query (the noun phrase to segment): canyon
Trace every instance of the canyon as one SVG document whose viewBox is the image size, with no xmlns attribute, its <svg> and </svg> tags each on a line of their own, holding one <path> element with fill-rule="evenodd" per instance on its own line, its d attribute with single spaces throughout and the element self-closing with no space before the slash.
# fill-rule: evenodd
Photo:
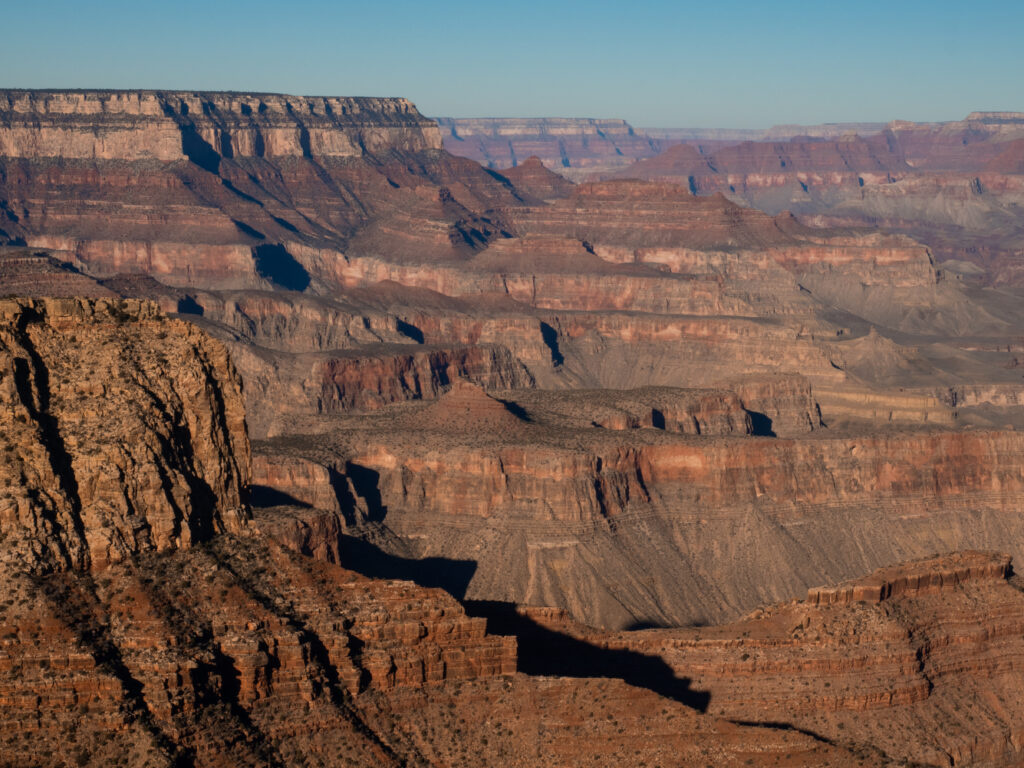
<svg viewBox="0 0 1024 768">
<path fill-rule="evenodd" d="M 1012 222 L 1017 117 L 980 114 L 958 127 L 890 124 L 882 133 L 737 141 L 727 136 L 651 139 L 616 121 L 482 121 L 428 121 L 409 101 L 229 93 L 2 90 L 0 95 L 0 339 L 5 353 L 4 564 L 13 596 L 5 606 L 2 759 L 34 765 L 103 764 L 124 753 L 141 765 L 412 765 L 521 764 L 1008 765 L 1020 763 L 1020 585 L 1010 563 L 1024 557 L 1021 329 L 1009 224 L 996 259 L 949 250 L 894 202 L 884 220 L 863 213 L 879 191 L 934 183 L 949 192 L 981 164 Z M 985 216 L 942 231 L 964 244 Z M 570 161 L 554 174 L 551 138 Z M 447 151 L 455 135 L 473 151 L 460 158 Z"/>
<path fill-rule="evenodd" d="M 1024 112 L 973 112 L 962 120 L 940 123 L 842 123 L 813 126 L 782 125 L 763 130 L 694 129 L 633 129 L 610 130 L 609 121 L 558 121 L 503 119 L 441 119 L 443 146 L 452 154 L 469 157 L 493 169 L 514 171 L 534 154 L 545 167 L 576 182 L 614 178 L 633 178 L 676 183 L 701 196 L 719 192 L 734 201 L 775 215 L 787 211 L 814 226 L 866 227 L 910 235 L 927 245 L 952 278 L 1018 288 L 1021 278 L 1018 260 L 1024 241 L 1020 228 L 1022 152 L 1024 145 Z"/>
<path fill-rule="evenodd" d="M 694 700 L 685 703 L 613 678 L 538 677 L 517 672 L 516 642 L 511 636 L 485 634 L 485 618 L 468 616 L 448 593 L 400 581 L 369 579 L 335 564 L 337 552 L 325 548 L 311 557 L 292 549 L 298 516 L 251 509 L 243 497 L 251 473 L 239 378 L 221 345 L 190 325 L 163 315 L 155 305 L 131 300 L 23 299 L 0 304 L 3 392 L 4 600 L 0 608 L 0 755 L 16 765 L 441 765 L 512 760 L 524 765 L 570 764 L 582 758 L 608 766 L 630 759 L 699 761 L 711 753 L 729 764 L 758 761 L 835 759 L 839 765 L 854 765 L 853 752 L 811 738 L 705 717 Z M 170 379 L 162 375 L 164 354 L 174 354 L 178 367 Z M 577 700 L 589 702 L 594 714 L 582 718 Z M 652 732 L 652 717 L 665 724 Z"/>
<path fill-rule="evenodd" d="M 926 244 L 951 273 L 995 285 L 1020 285 L 1018 258 L 1023 241 L 1020 227 L 1022 152 L 1024 145 L 1024 113 L 977 112 L 959 121 L 932 124 L 895 121 L 879 130 L 851 131 L 844 135 L 736 142 L 732 146 L 700 145 L 695 141 L 670 146 L 659 156 L 638 159 L 635 164 L 612 173 L 624 177 L 674 181 L 687 185 L 700 195 L 721 191 L 732 199 L 774 214 L 788 209 L 807 223 L 828 226 L 865 226 L 909 234 Z"/>
</svg>

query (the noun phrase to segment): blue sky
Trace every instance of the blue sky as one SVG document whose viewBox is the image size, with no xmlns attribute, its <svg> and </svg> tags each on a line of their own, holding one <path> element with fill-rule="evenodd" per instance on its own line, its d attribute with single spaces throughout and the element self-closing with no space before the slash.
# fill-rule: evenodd
<svg viewBox="0 0 1024 768">
<path fill-rule="evenodd" d="M 312 0 L 231 2 L 59 1 L 5 3 L 0 51 L 0 86 L 249 90 L 306 94 L 407 96 L 431 116 L 557 116 L 622 117 L 639 126 L 762 127 L 780 123 L 958 119 L 974 109 L 1024 110 L 1024 1 L 975 0 L 971 2 L 827 2 L 711 0 L 700 3 L 655 0 L 566 2 L 331 2 Z"/>
</svg>

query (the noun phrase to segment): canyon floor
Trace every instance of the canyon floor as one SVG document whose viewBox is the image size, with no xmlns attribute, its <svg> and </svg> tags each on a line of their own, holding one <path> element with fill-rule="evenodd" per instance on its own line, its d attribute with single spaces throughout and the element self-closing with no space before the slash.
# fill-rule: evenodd
<svg viewBox="0 0 1024 768">
<path fill-rule="evenodd" d="M 534 157 L 501 171 L 446 152 L 449 137 L 405 100 L 175 92 L 1 91 L 0 104 L 0 392 L 3 404 L 3 565 L 8 592 L 0 622 L 0 761 L 13 765 L 581 765 L 1017 765 L 1024 761 L 1020 675 L 1024 658 L 1024 596 L 1011 564 L 1024 556 L 1024 321 L 1016 249 L 1019 116 L 983 112 L 959 125 L 892 125 L 872 136 L 659 143 L 613 121 L 598 126 L 609 145 L 561 142 L 570 166 L 623 178 L 565 179 Z M 572 125 L 512 124 L 541 155 L 546 135 Z M 998 208 L 1007 223 L 982 251 L 970 245 Z M 498 135 L 501 125 L 441 123 L 444 131 Z M 955 197 L 965 175 L 988 173 L 970 198 Z M 903 189 L 886 218 L 863 213 Z M 945 204 L 924 209 L 926 176 Z"/>
</svg>

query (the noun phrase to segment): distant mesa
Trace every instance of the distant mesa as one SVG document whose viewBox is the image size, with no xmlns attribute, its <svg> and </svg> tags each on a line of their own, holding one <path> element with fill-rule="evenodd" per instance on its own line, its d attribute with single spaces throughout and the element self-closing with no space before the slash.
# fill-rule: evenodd
<svg viewBox="0 0 1024 768">
<path fill-rule="evenodd" d="M 453 154 L 471 158 L 491 169 L 514 168 L 531 156 L 537 156 L 546 167 L 575 182 L 595 174 L 605 174 L 626 166 L 638 159 L 655 155 L 663 149 L 661 142 L 639 133 L 623 120 L 571 118 L 438 118 L 444 148 Z"/>
</svg>

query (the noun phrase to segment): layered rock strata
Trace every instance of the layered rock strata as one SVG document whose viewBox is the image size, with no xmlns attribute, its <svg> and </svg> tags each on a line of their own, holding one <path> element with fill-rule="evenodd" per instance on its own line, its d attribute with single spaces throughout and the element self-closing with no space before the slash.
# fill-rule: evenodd
<svg viewBox="0 0 1024 768">
<path fill-rule="evenodd" d="M 1009 557 L 989 553 L 965 552 L 903 564 L 833 588 L 811 589 L 806 600 L 765 608 L 736 624 L 692 630 L 655 630 L 593 640 L 604 647 L 656 651 L 671 667 L 710 689 L 717 714 L 746 722 L 785 722 L 840 744 L 869 746 L 892 759 L 946 765 L 1014 765 L 1021 760 L 1020 717 L 1024 704 L 1018 683 L 1022 661 L 1021 629 L 1024 618 L 1024 595 L 1007 581 Z"/>
<path fill-rule="evenodd" d="M 643 178 L 682 183 L 701 194 L 721 193 L 772 213 L 790 209 L 807 221 L 831 225 L 876 226 L 913 235 L 929 245 L 943 259 L 963 259 L 980 267 L 991 282 L 1020 282 L 1013 256 L 1023 243 L 1017 212 L 1021 204 L 1021 148 L 1024 144 L 1024 117 L 1019 113 L 972 113 L 965 120 L 925 125 L 896 120 L 878 132 L 851 134 L 838 139 L 800 136 L 784 141 L 749 140 L 732 146 L 698 146 L 696 142 L 671 146 L 660 156 L 644 159 L 618 173 L 624 178 Z"/>
<path fill-rule="evenodd" d="M 615 627 L 641 622 L 672 625 L 732 618 L 765 602 L 793 596 L 825 578 L 837 579 L 936 549 L 994 546 L 1022 540 L 1014 509 L 1024 478 L 1020 471 L 1023 442 L 1016 432 L 897 432 L 876 436 L 830 435 L 815 426 L 806 401 L 795 400 L 779 426 L 803 424 L 802 438 L 767 438 L 775 419 L 747 409 L 736 393 L 641 391 L 629 393 L 495 394 L 507 404 L 504 411 L 480 391 L 478 409 L 449 408 L 444 398 L 429 406 L 407 405 L 320 425 L 319 434 L 259 443 L 265 466 L 302 467 L 295 480 L 279 475 L 264 481 L 309 504 L 320 504 L 306 479 L 312 471 L 331 478 L 337 501 L 332 503 L 354 527 L 380 520 L 409 543 L 415 556 L 473 561 L 473 577 L 459 587 L 469 598 L 561 606 L 585 623 Z"/>
<path fill-rule="evenodd" d="M 500 182 L 474 164 L 442 154 L 437 126 L 403 99 L 339 99 L 232 93 L 3 91 L 0 95 L 0 238 L 14 243 L 64 252 L 64 259 L 95 276 L 135 273 L 148 274 L 172 285 L 217 288 L 281 287 L 304 291 L 314 279 L 298 261 L 297 252 L 339 258 L 355 239 L 367 249 L 453 255 L 491 237 L 501 226 L 475 217 L 474 212 L 520 200 L 508 182 Z"/>
<path fill-rule="evenodd" d="M 434 123 L 422 117 L 411 103 L 403 99 L 294 97 L 272 94 L 147 91 L 29 91 L 5 90 L 0 107 L 6 119 L 0 134 L 0 156 L 30 158 L 149 160 L 176 161 L 209 148 L 225 157 L 359 157 L 370 151 L 440 149 L 440 136 Z"/>
<path fill-rule="evenodd" d="M 626 121 L 561 118 L 527 119 L 483 118 L 438 118 L 444 147 L 452 154 L 472 159 L 491 169 L 515 167 L 536 156 L 543 165 L 574 181 L 596 173 L 608 173 L 628 165 L 636 160 L 658 154 L 663 143 L 637 132 Z"/>
<path fill-rule="evenodd" d="M 7 357 L 3 474 L 8 506 L 0 565 L 5 597 L 0 607 L 0 761 L 14 765 L 251 766 L 462 765 L 513 760 L 521 765 L 619 764 L 628 759 L 698 765 L 710 758 L 723 765 L 778 764 L 780 759 L 854 766 L 855 753 L 802 734 L 738 725 L 700 714 L 707 697 L 672 699 L 616 679 L 535 678 L 518 673 L 514 637 L 486 635 L 484 618 L 469 617 L 447 593 L 403 582 L 367 579 L 337 566 L 338 548 L 298 553 L 311 539 L 333 533 L 320 512 L 293 507 L 249 513 L 242 491 L 248 480 L 248 450 L 238 380 L 220 344 L 144 302 L 7 300 L 0 308 L 0 342 Z M 463 387 L 452 396 L 456 407 L 504 419 L 510 412 L 477 389 Z"/>
</svg>

